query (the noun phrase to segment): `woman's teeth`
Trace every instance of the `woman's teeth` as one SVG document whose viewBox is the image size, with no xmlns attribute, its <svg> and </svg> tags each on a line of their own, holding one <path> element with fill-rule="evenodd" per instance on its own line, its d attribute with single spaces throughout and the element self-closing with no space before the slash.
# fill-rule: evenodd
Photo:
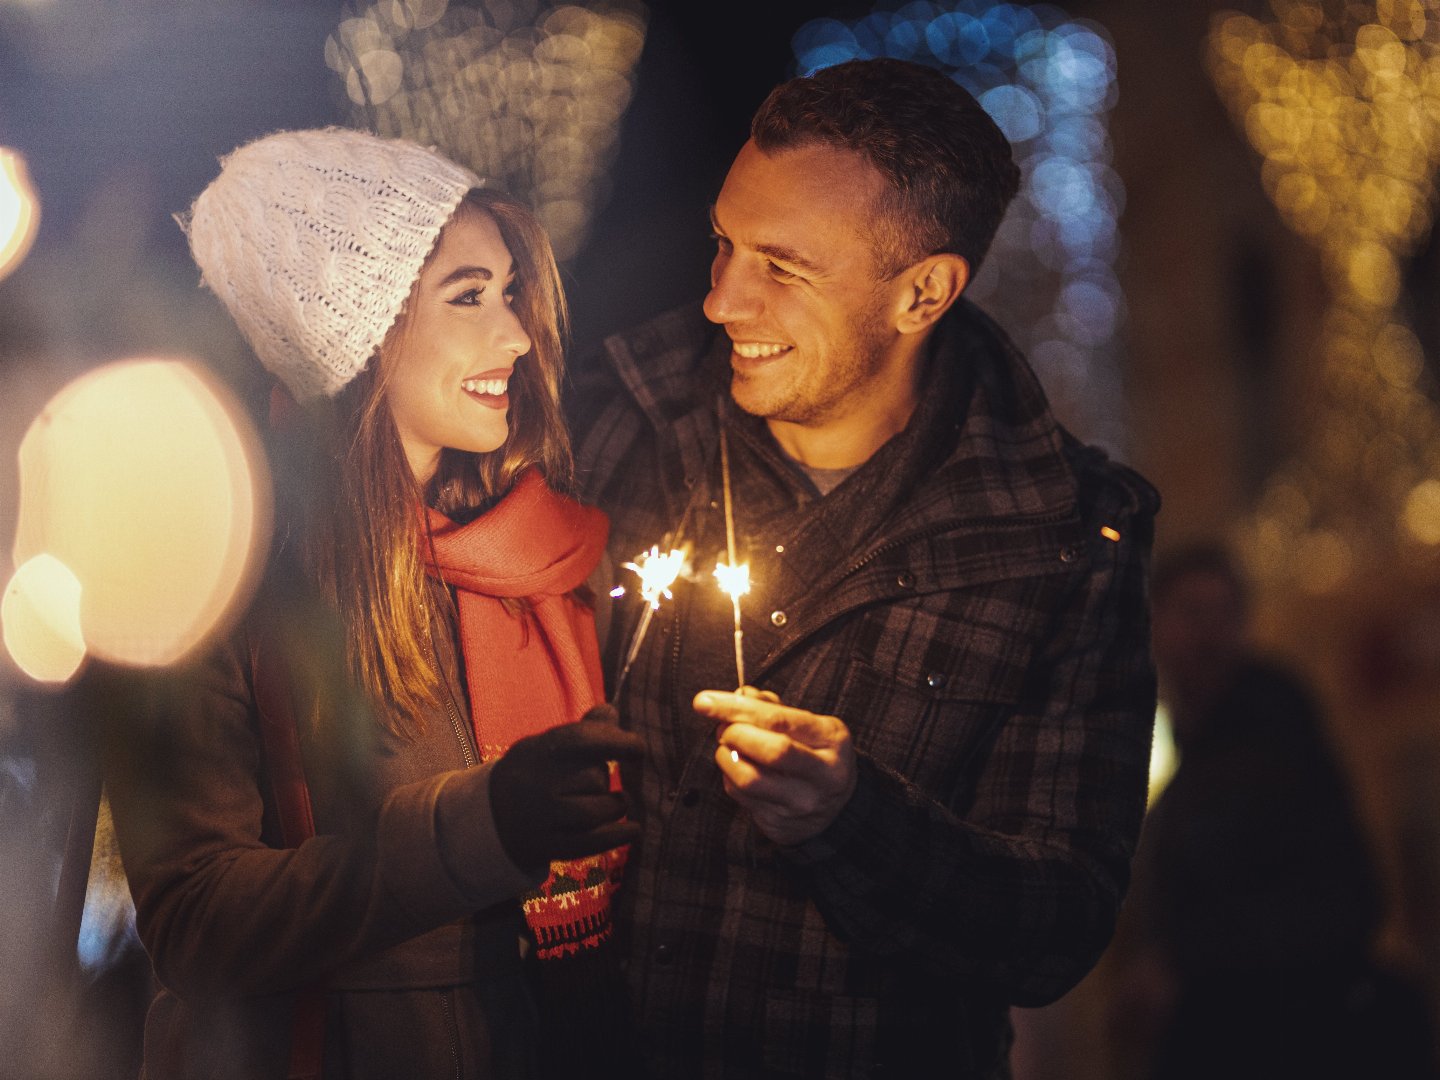
<svg viewBox="0 0 1440 1080">
<path fill-rule="evenodd" d="M 472 393 L 494 396 L 501 396 L 506 393 L 508 380 L 502 379 L 470 379 L 462 381 L 462 388 Z"/>
</svg>

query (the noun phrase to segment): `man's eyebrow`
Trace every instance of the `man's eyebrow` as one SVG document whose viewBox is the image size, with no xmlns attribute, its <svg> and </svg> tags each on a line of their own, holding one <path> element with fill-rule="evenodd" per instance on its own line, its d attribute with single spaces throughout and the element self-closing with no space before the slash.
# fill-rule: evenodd
<svg viewBox="0 0 1440 1080">
<path fill-rule="evenodd" d="M 824 269 L 792 248 L 775 244 L 759 244 L 754 248 L 757 252 L 770 259 L 790 264 L 811 275 L 823 275 Z M 722 232 L 716 218 L 715 206 L 712 202 L 709 208 L 709 216 L 712 228 L 718 233 Z"/>
<path fill-rule="evenodd" d="M 796 267 L 810 275 L 818 276 L 824 273 L 823 268 L 808 259 L 793 249 L 782 245 L 766 244 L 761 244 L 756 246 L 755 250 L 770 259 L 788 264 Z"/>
</svg>

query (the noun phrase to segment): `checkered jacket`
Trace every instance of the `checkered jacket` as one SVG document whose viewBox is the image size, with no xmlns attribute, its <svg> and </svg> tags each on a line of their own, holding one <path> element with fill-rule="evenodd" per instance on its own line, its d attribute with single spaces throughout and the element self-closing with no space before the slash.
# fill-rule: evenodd
<svg viewBox="0 0 1440 1080">
<path fill-rule="evenodd" d="M 610 514 L 616 584 L 634 585 L 622 563 L 653 544 L 691 543 L 694 572 L 654 616 L 617 700 L 626 723 L 646 736 L 650 754 L 641 777 L 643 836 L 632 852 L 621 908 L 636 1021 L 653 1077 L 1008 1076 L 1008 1006 L 1051 1002 L 1090 969 L 1110 937 L 1142 817 L 1155 697 L 1144 583 L 1157 496 L 1142 478 L 1077 442 L 1056 423 L 1030 367 L 979 309 L 963 302 L 936 331 L 918 410 L 907 428 L 823 499 L 779 453 L 762 424 L 727 404 L 728 341 L 690 308 L 605 343 L 602 356 L 579 368 L 569 395 L 583 490 Z M 736 685 L 730 603 L 708 575 L 725 542 L 717 441 L 723 423 L 729 441 L 738 541 L 756 585 L 742 603 L 746 678 L 793 705 L 844 719 L 859 753 L 859 786 L 836 822 L 806 844 L 783 848 L 764 838 L 722 790 L 712 729 L 688 708 L 695 691 Z M 641 606 L 632 589 L 611 611 L 605 651 L 612 684 L 634 640 Z"/>
</svg>

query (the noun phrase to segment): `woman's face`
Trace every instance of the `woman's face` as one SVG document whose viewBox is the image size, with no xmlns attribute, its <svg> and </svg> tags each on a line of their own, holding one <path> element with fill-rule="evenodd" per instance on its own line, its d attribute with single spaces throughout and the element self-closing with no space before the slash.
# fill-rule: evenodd
<svg viewBox="0 0 1440 1080">
<path fill-rule="evenodd" d="M 408 316 L 385 360 L 390 368 L 386 397 L 411 469 L 422 486 L 433 477 L 443 448 L 482 453 L 498 449 L 507 438 L 508 381 L 516 361 L 530 350 L 531 341 L 511 306 L 514 272 L 512 257 L 493 218 L 482 211 L 465 208 L 442 229 L 437 247 L 425 264 L 409 302 Z"/>
</svg>

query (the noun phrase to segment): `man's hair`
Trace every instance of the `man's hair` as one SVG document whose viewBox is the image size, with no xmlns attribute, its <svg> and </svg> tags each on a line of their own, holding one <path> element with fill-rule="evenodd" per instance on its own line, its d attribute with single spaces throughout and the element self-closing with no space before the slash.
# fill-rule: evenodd
<svg viewBox="0 0 1440 1080">
<path fill-rule="evenodd" d="M 910 62 L 891 59 L 849 61 L 779 85 L 764 101 L 752 119 L 751 136 L 757 147 L 766 154 L 816 143 L 857 153 L 874 166 L 886 181 L 886 191 L 875 211 L 870 237 L 882 276 L 890 277 L 926 255 L 950 251 L 968 261 L 972 276 L 978 269 L 1009 204 L 1019 188 L 1019 175 L 1007 139 L 974 97 L 940 71 Z"/>
</svg>

